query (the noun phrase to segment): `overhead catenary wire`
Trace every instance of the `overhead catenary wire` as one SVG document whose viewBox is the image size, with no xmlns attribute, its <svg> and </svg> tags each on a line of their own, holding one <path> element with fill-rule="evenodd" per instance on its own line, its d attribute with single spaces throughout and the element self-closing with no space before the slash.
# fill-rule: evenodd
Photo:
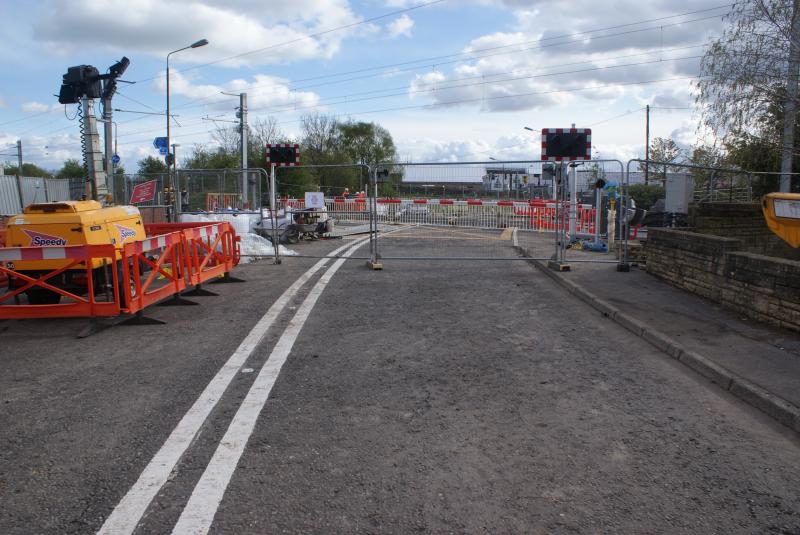
<svg viewBox="0 0 800 535">
<path fill-rule="evenodd" d="M 658 63 L 660 60 L 649 61 L 618 65 L 611 65 L 603 67 L 596 67 L 551 73 L 539 74 L 523 77 L 518 77 L 500 80 L 482 81 L 471 84 L 462 84 L 454 86 L 445 86 L 432 84 L 430 89 L 419 90 L 367 98 L 351 98 L 357 94 L 333 98 L 346 99 L 344 103 L 352 103 L 406 95 L 411 93 L 416 94 L 430 93 L 450 89 L 457 89 L 474 86 L 513 81 L 530 78 L 537 78 L 589 72 Z M 340 104 L 344 102 L 324 102 L 306 106 L 288 105 L 281 107 L 251 108 L 251 112 L 268 110 L 272 113 L 279 113 L 313 109 L 333 104 Z M 652 54 L 658 51 L 652 51 L 647 53 L 625 56 L 605 58 L 609 61 L 626 57 Z M 673 61 L 699 58 L 701 56 L 689 56 L 680 58 L 669 58 Z M 149 129 L 124 134 L 119 137 L 126 137 L 149 131 Z M 509 74 L 516 71 L 507 71 L 499 73 L 493 75 L 498 76 Z M 190 126 L 199 122 L 190 120 L 186 125 Z M 696 47 L 679 47 L 675 50 Z M 468 77 L 464 79 L 474 79 L 478 77 Z M 579 64 L 588 62 L 579 62 Z"/>
<path fill-rule="evenodd" d="M 370 23 L 390 17 L 402 14 L 441 3 L 447 0 L 430 0 L 430 1 L 380 15 L 359 21 L 325 30 L 280 43 L 275 44 L 208 62 L 197 65 L 180 70 L 176 70 L 176 72 L 184 72 L 199 69 L 204 67 L 221 63 L 246 56 L 315 38 L 324 35 Z M 134 83 L 153 80 L 159 77 L 157 75 L 151 77 L 138 80 Z"/>
<path fill-rule="evenodd" d="M 429 61 L 444 59 L 473 54 L 477 52 L 494 50 L 509 47 L 519 46 L 520 42 L 515 44 L 505 45 L 472 51 L 456 53 L 440 56 L 436 56 L 392 64 L 388 64 L 350 71 L 306 78 L 294 81 L 299 82 L 340 76 L 375 70 L 379 70 Z M 586 35 L 603 31 L 662 21 L 685 16 L 714 11 L 735 6 L 735 2 L 697 10 L 672 15 L 601 28 L 590 30 L 577 34 L 565 34 L 544 38 L 545 41 L 578 35 Z M 399 14 L 442 2 L 443 0 L 418 5 L 405 9 L 395 11 L 356 23 L 335 28 L 301 38 L 301 40 L 346 28 Z M 193 69 L 197 69 L 274 47 L 287 45 L 297 41 L 293 40 L 256 50 L 198 65 L 182 70 L 176 70 L 176 72 L 182 72 Z M 0 126 L 11 124 L 49 113 L 49 111 L 44 111 L 1 123 Z M 157 79 L 157 75 L 136 81 L 141 82 Z M 136 101 L 138 103 L 152 109 L 149 105 Z M 684 24 L 691 21 L 682 21 L 675 24 Z M 124 94 L 122 98 L 133 99 Z M 524 41 L 523 44 L 533 41 Z M 716 15 L 708 18 L 715 18 Z"/>
<path fill-rule="evenodd" d="M 433 104 L 402 106 L 348 113 L 343 115 L 352 116 L 399 111 L 406 111 L 416 109 L 444 109 L 452 105 L 470 103 L 492 100 L 500 100 L 546 94 L 569 93 L 602 89 L 611 87 L 647 85 L 651 84 L 694 79 L 694 76 L 684 76 L 671 78 L 630 82 L 623 82 L 574 88 L 521 93 L 491 97 L 482 97 L 449 101 Z M 180 132 L 176 137 L 200 134 L 211 132 L 207 129 L 193 132 Z M 300 120 L 278 122 L 276 125 L 295 124 Z M 129 140 L 126 144 L 133 144 L 141 140 Z"/>
<path fill-rule="evenodd" d="M 727 7 L 733 4 L 725 4 L 716 7 L 682 13 L 680 14 L 667 16 L 654 19 L 650 19 L 619 25 L 587 31 L 583 34 L 595 33 L 612 29 L 627 27 L 680 17 L 700 13 L 716 10 Z M 443 56 L 435 56 L 432 58 L 422 58 L 417 60 L 413 60 L 413 64 L 424 61 L 467 54 L 473 54 L 477 52 L 489 50 L 496 50 L 501 48 L 516 47 L 519 43 L 516 44 L 506 45 L 499 47 L 492 47 L 464 53 L 454 54 Z M 186 102 L 199 102 L 201 106 L 204 106 L 203 102 L 214 99 L 216 95 L 211 96 L 198 99 L 190 99 Z M 324 78 L 336 76 L 340 76 L 341 74 L 332 74 L 319 77 L 313 77 L 295 81 L 296 82 L 318 78 Z M 197 105 L 180 105 L 175 107 L 176 110 L 183 110 L 199 106 Z M 551 40 L 574 35 L 583 35 L 581 34 L 565 34 L 563 35 L 546 38 L 543 40 Z M 679 49 L 706 46 L 706 44 L 694 45 L 691 47 L 679 47 L 662 51 L 664 52 Z M 369 69 L 380 69 L 400 64 L 389 64 L 365 69 L 361 69 L 361 71 Z M 684 24 L 706 19 L 693 19 L 695 20 L 683 21 L 674 24 Z M 347 99 L 349 103 L 354 95 L 347 95 L 333 98 L 340 98 Z M 626 57 L 656 53 L 657 52 L 653 50 L 645 53 L 633 54 Z M 620 57 L 614 58 L 599 58 L 598 61 L 606 61 L 616 59 L 620 59 Z M 574 40 L 564 43 L 556 43 L 558 45 L 572 44 L 580 40 Z M 659 27 L 651 27 L 653 28 L 640 29 L 635 31 L 654 30 Z M 304 86 L 295 90 L 304 89 L 309 89 L 316 86 Z M 124 94 L 122 97 L 140 103 Z M 606 36 L 601 36 L 605 38 L 608 37 L 618 36 L 618 33 Z M 338 80 L 334 83 L 338 83 L 352 80 Z M 120 124 L 124 124 L 132 121 L 121 121 Z M 250 89 L 257 87 L 265 87 L 263 86 L 251 86 Z M 69 128 L 57 129 L 55 132 Z M 350 73 L 359 71 L 347 71 Z M 407 64 L 412 62 L 402 62 Z M 569 63 L 562 66 L 570 65 Z M 443 65 L 440 61 L 439 65 Z M 471 58 L 474 59 L 481 59 L 479 58 Z M 146 104 L 142 103 L 141 104 L 146 106 Z M 40 115 L 47 112 L 42 112 Z M 525 43 L 532 41 L 526 41 Z M 516 50 L 512 52 L 518 52 Z M 151 109 L 155 109 L 149 106 Z"/>
<path fill-rule="evenodd" d="M 412 63 L 426 63 L 424 64 L 396 71 L 392 74 L 412 71 L 424 66 L 437 67 L 469 60 L 473 61 L 502 55 L 515 54 L 521 52 L 563 46 L 578 43 L 582 43 L 586 38 L 579 37 L 582 33 L 567 35 L 573 39 L 563 42 L 548 44 L 541 44 L 541 42 L 565 37 L 565 36 L 552 37 L 539 40 L 533 40 L 474 51 L 444 56 L 435 56 L 431 58 L 422 58 Z M 296 91 L 311 89 L 382 76 L 382 72 L 321 83 L 297 86 L 289 89 Z M 595 37 L 595 39 L 603 39 L 662 29 L 663 25 Z M 216 99 L 216 94 L 205 97 L 187 99 L 183 102 L 197 103 L 193 105 L 179 105 L 175 109 L 185 109 L 204 105 L 203 103 Z M 241 87 L 237 90 L 249 90 L 284 86 L 277 84 L 258 84 Z M 674 26 L 696 22 L 701 22 L 718 16 L 714 16 L 673 23 L 667 26 Z M 475 56 L 475 52 L 488 51 L 513 48 L 513 50 Z M 442 58 L 465 55 L 466 54 L 473 56 L 468 58 L 462 58 L 450 61 L 441 61 Z M 291 80 L 286 83 L 287 87 L 300 82 L 314 79 L 312 78 L 297 80 Z M 515 47 L 530 43 L 540 43 L 535 46 L 519 49 Z M 326 78 L 342 76 L 348 73 L 326 75 L 318 78 Z M 400 64 L 396 64 L 380 67 L 387 68 L 412 62 L 404 62 Z M 658 53 L 659 49 L 655 49 L 646 53 Z M 594 30 L 586 33 L 598 32 L 603 30 Z M 696 46 L 708 46 L 704 43 Z M 349 71 L 354 74 L 360 71 Z M 365 70 L 373 70 L 378 68 L 371 68 Z M 662 53 L 668 50 L 660 50 Z M 626 26 L 638 23 L 633 23 Z"/>
<path fill-rule="evenodd" d="M 290 106 L 279 109 L 271 109 L 270 114 L 317 109 L 325 106 L 325 104 L 317 104 L 306 106 Z M 357 99 L 350 99 L 347 103 L 361 102 L 383 98 L 391 98 L 397 96 L 402 96 L 408 93 L 385 95 L 377 97 L 373 97 Z M 552 76 L 567 74 L 573 74 L 577 72 L 586 72 L 600 70 L 597 68 L 593 68 L 582 71 L 572 71 L 565 73 L 553 73 Z M 437 92 L 447 88 L 432 88 L 426 90 L 416 91 L 417 94 Z M 454 87 L 449 87 L 449 89 L 458 89 L 478 85 L 482 85 L 483 82 L 474 84 L 464 84 Z M 119 137 L 126 137 L 150 131 L 150 129 L 126 133 Z M 200 121 L 191 121 L 186 123 L 186 126 L 198 125 Z M 606 68 L 617 68 L 631 65 L 624 65 L 622 66 L 610 66 Z M 642 62 L 634 65 L 648 64 L 653 62 Z M 265 115 L 254 113 L 254 117 L 260 117 Z M 250 111 L 255 112 L 262 108 L 255 108 Z M 569 91 L 567 90 L 561 90 L 554 93 Z"/>
<path fill-rule="evenodd" d="M 342 114 L 351 116 L 377 113 L 407 109 L 431 109 L 442 106 L 447 106 L 459 103 L 474 102 L 481 100 L 495 100 L 494 96 L 487 98 L 476 99 L 468 99 L 460 101 L 454 101 L 442 102 L 431 104 L 387 108 L 378 110 L 358 111 Z M 347 99 L 345 103 L 351 103 L 360 101 L 363 99 L 352 99 L 354 95 L 370 94 L 376 92 L 384 92 L 393 90 L 391 89 L 383 89 L 381 90 L 357 93 L 349 95 L 343 95 L 335 97 L 331 97 L 331 99 Z M 177 132 L 177 135 L 182 137 L 199 133 L 209 133 L 208 129 L 198 132 Z M 528 96 L 532 93 L 520 93 L 512 95 L 504 95 L 499 98 L 516 98 L 524 96 Z M 514 80 L 510 80 L 492 80 L 479 82 L 481 84 L 500 83 Z M 311 77 L 318 79 L 342 76 L 342 73 L 315 77 Z M 608 28 L 615 28 L 639 24 L 643 24 L 649 21 L 642 21 L 637 23 L 631 23 Z M 147 119 L 147 117 L 142 117 L 120 122 L 121 124 L 143 119 Z M 593 86 L 598 88 L 603 87 L 611 87 L 626 84 L 615 83 L 604 86 Z M 285 107 L 285 111 L 297 111 L 298 107 L 294 106 L 292 107 Z M 656 53 L 658 51 L 653 51 L 645 53 L 628 55 L 630 56 L 641 55 Z M 729 6 L 729 4 L 715 8 L 710 8 L 706 10 L 698 10 L 701 11 L 709 11 L 712 9 L 718 9 Z M 454 89 L 460 86 L 448 86 L 450 87 L 441 86 L 440 89 Z M 295 123 L 298 121 L 285 121 L 277 124 L 290 124 Z M 668 17 L 662 17 L 662 19 L 668 19 L 677 17 L 682 15 L 672 15 Z M 492 77 L 502 76 L 504 73 L 492 73 Z M 598 61 L 607 61 L 615 58 L 599 58 Z M 368 69 L 376 70 L 380 68 L 384 68 L 387 66 L 371 67 Z M 124 134 L 120 137 L 137 134 L 141 132 L 131 132 L 133 133 Z M 561 91 L 566 92 L 581 90 L 581 88 L 566 90 Z M 461 79 L 452 79 L 446 82 L 451 83 L 459 81 Z M 572 41 L 565 43 L 558 43 L 558 45 L 567 44 L 571 44 L 578 41 Z M 417 91 L 420 94 L 430 91 L 421 89 Z M 396 95 L 386 95 L 378 98 L 389 98 Z M 461 55 L 470 54 L 474 54 L 474 50 L 466 53 L 461 53 Z M 49 112 L 42 112 L 34 115 L 34 116 L 47 114 Z M 692 48 L 706 45 L 696 45 L 692 47 L 680 47 L 683 48 Z M 676 24 L 685 24 L 689 21 L 682 21 Z M 68 126 L 55 131 L 64 130 L 72 126 Z M 656 83 L 659 81 L 649 81 L 643 83 Z M 49 122 L 41 127 L 46 127 L 53 122 Z M 190 122 L 185 125 L 190 126 L 195 123 Z M 423 60 L 414 60 L 416 64 Z M 549 93 L 548 91 L 538 93 L 540 94 Z M 554 73 L 550 75 L 564 74 L 562 73 Z M 24 119 L 11 121 L 11 123 L 19 121 Z M 467 59 L 481 59 L 472 57 Z M 255 117 L 262 116 L 256 113 Z M 365 100 L 374 100 L 374 98 L 370 98 Z M 259 108 L 256 110 L 262 110 L 266 108 Z M 673 58 L 667 58 L 667 60 L 673 60 Z M 276 113 L 282 112 L 277 109 Z M 508 46 L 519 46 L 517 44 Z M 299 82 L 302 80 L 297 80 L 294 82 Z M 652 21 L 658 19 L 649 19 Z M 304 81 L 310 79 L 301 79 Z M 347 71 L 351 73 L 355 71 Z M 304 106 L 300 108 L 306 109 Z M 695 12 L 687 12 L 690 13 L 697 13 Z M 151 132 L 151 129 L 146 130 Z M 126 144 L 133 143 L 132 141 Z M 641 29 L 635 31 L 642 31 Z M 549 39 L 556 39 L 554 37 Z M 187 108 L 187 106 L 180 109 Z M 40 127 L 33 127 L 35 129 Z M 615 66 L 609 66 L 612 68 Z M 422 87 L 426 87 L 424 84 Z M 319 107 L 320 105 L 314 106 Z"/>
<path fill-rule="evenodd" d="M 642 107 L 635 110 L 631 110 L 621 114 L 589 124 L 588 127 L 592 127 L 624 117 L 637 113 L 646 109 Z"/>
</svg>

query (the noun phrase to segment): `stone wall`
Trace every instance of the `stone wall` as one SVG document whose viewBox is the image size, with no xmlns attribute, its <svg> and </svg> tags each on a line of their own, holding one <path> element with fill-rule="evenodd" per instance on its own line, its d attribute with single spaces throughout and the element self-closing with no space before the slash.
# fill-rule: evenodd
<svg viewBox="0 0 800 535">
<path fill-rule="evenodd" d="M 761 255 L 746 251 L 742 240 L 669 229 L 650 229 L 646 244 L 648 272 L 679 287 L 717 302 L 750 318 L 777 326 L 800 332 L 800 262 Z"/>
<path fill-rule="evenodd" d="M 800 249 L 794 249 L 769 230 L 764 219 L 760 203 L 702 203 L 691 205 L 689 209 L 689 227 L 698 233 L 730 238 L 735 238 L 741 240 L 743 249 L 749 252 L 794 260 L 800 260 Z"/>
</svg>

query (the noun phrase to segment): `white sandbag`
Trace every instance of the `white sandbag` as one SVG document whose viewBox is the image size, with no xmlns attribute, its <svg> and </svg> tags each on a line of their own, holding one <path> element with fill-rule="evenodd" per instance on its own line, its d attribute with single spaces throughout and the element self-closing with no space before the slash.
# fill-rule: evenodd
<svg viewBox="0 0 800 535">
<path fill-rule="evenodd" d="M 248 263 L 257 260 L 261 257 L 271 257 L 275 254 L 274 249 L 270 241 L 254 233 L 246 233 L 241 236 L 240 246 L 241 252 L 241 263 Z M 296 256 L 298 253 L 281 245 L 280 244 L 279 253 L 282 256 Z"/>
</svg>

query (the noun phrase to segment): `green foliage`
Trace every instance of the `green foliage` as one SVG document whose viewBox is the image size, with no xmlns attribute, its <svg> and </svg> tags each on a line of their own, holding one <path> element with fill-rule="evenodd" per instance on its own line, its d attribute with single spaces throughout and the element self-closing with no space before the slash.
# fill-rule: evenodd
<svg viewBox="0 0 800 535">
<path fill-rule="evenodd" d="M 323 191 L 327 195 L 341 195 L 346 188 L 352 193 L 366 190 L 369 180 L 365 169 L 358 167 L 358 163 L 373 166 L 379 162 L 392 161 L 396 158 L 396 149 L 391 136 L 386 129 L 374 123 L 354 122 L 341 122 L 332 116 L 313 114 L 301 118 L 302 131 L 300 141 L 292 140 L 282 133 L 273 118 L 256 121 L 249 130 L 248 157 L 248 167 L 268 169 L 265 147 L 266 143 L 300 143 L 301 166 L 296 168 L 277 168 L 278 195 L 297 197 L 308 191 Z M 183 160 L 183 167 L 187 169 L 239 169 L 241 160 L 238 144 L 239 134 L 235 128 L 218 128 L 214 135 L 217 148 L 211 149 L 201 146 L 195 146 L 188 157 Z M 226 191 L 238 191 L 236 173 L 225 173 L 225 186 Z M 394 185 L 390 183 L 381 186 L 385 195 L 396 194 Z M 269 187 L 262 175 L 261 191 L 266 193 Z M 160 170 L 148 162 L 147 170 L 151 172 Z M 338 167 L 321 167 L 317 166 L 342 166 Z"/>
<path fill-rule="evenodd" d="M 81 163 L 76 159 L 66 159 L 63 166 L 55 175 L 59 178 L 82 178 L 86 177 L 86 171 Z"/>
<path fill-rule="evenodd" d="M 23 163 L 22 168 L 21 176 L 26 177 L 38 177 L 49 178 L 53 176 L 52 173 L 31 163 Z M 6 175 L 16 175 L 18 167 L 17 165 L 4 165 L 4 171 Z"/>
<path fill-rule="evenodd" d="M 351 121 L 343 123 L 333 117 L 320 114 L 313 114 L 302 117 L 301 162 L 310 165 L 342 165 L 365 164 L 372 167 L 381 162 L 393 161 L 396 157 L 396 149 L 390 133 L 384 128 L 374 123 L 356 122 Z M 369 181 L 364 168 L 352 167 L 310 169 L 311 174 L 322 190 L 331 195 L 340 195 L 346 187 L 350 192 L 365 191 Z"/>
<path fill-rule="evenodd" d="M 389 182 L 385 182 L 378 185 L 378 196 L 381 197 L 395 198 L 399 196 L 398 188 L 397 188 L 396 184 Z"/>
<path fill-rule="evenodd" d="M 656 201 L 665 197 L 665 190 L 663 186 L 655 184 L 633 184 L 628 187 L 628 191 L 630 195 L 634 200 L 638 208 L 642 208 L 646 210 L 650 209 L 655 205 Z"/>
<path fill-rule="evenodd" d="M 189 169 L 235 169 L 240 167 L 240 156 L 234 152 L 219 148 L 217 150 L 211 151 L 197 144 L 193 149 L 192 154 L 184 162 L 183 167 Z"/>
<path fill-rule="evenodd" d="M 138 174 L 150 174 L 167 173 L 167 167 L 165 161 L 158 157 L 148 156 L 138 161 Z"/>
<path fill-rule="evenodd" d="M 741 133 L 731 138 L 726 145 L 727 151 L 727 164 L 751 171 L 766 173 L 771 173 L 755 175 L 752 184 L 754 197 L 758 198 L 769 192 L 778 191 L 780 179 L 780 148 L 766 138 L 745 133 Z M 792 165 L 795 169 L 800 162 L 796 156 Z"/>
</svg>

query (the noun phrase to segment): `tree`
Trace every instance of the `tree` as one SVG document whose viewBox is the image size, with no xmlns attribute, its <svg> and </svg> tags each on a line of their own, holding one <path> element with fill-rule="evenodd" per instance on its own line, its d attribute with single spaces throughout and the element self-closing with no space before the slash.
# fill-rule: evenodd
<svg viewBox="0 0 800 535">
<path fill-rule="evenodd" d="M 392 161 L 396 155 L 396 150 L 390 133 L 384 128 L 374 123 L 356 122 L 349 122 L 339 125 L 342 149 L 350 157 L 353 162 L 374 166 L 382 162 Z"/>
<path fill-rule="evenodd" d="M 733 135 L 757 135 L 755 128 L 775 102 L 780 105 L 782 190 L 789 192 L 795 139 L 798 103 L 798 75 L 800 71 L 800 0 L 752 0 L 735 3 L 728 17 L 731 24 L 709 48 L 702 60 L 697 100 L 703 107 L 703 122 L 716 135 L 726 141 Z"/>
<path fill-rule="evenodd" d="M 232 127 L 224 127 L 217 125 L 214 131 L 211 135 L 212 139 L 219 148 L 225 153 L 231 153 L 238 154 L 240 149 L 240 136 L 238 126 Z"/>
<path fill-rule="evenodd" d="M 379 163 L 393 161 L 396 156 L 396 150 L 390 133 L 384 128 L 374 123 L 353 122 L 338 125 L 341 146 L 342 150 L 349 158 L 352 163 L 366 164 L 374 169 Z M 368 183 L 368 178 L 359 173 L 359 190 L 364 190 L 364 183 Z"/>
<path fill-rule="evenodd" d="M 334 116 L 315 113 L 314 114 L 306 115 L 301 118 L 302 137 L 301 141 L 306 159 L 311 163 L 318 164 L 334 163 L 331 159 L 338 149 L 338 142 L 339 124 Z"/>
<path fill-rule="evenodd" d="M 49 178 L 53 176 L 52 173 L 32 163 L 22 163 L 22 169 L 21 176 L 26 177 Z M 16 175 L 18 167 L 17 165 L 4 164 L 3 168 L 6 175 Z"/>
<path fill-rule="evenodd" d="M 195 145 L 190 156 L 184 160 L 183 168 L 192 169 L 236 169 L 240 168 L 240 156 L 237 151 L 227 150 L 220 146 L 215 150 L 210 150 L 201 145 Z"/>
<path fill-rule="evenodd" d="M 85 178 L 87 174 L 82 164 L 76 159 L 66 159 L 63 166 L 55 175 L 59 178 L 71 178 L 78 179 Z"/>
<path fill-rule="evenodd" d="M 657 137 L 651 140 L 650 147 L 650 160 L 655 162 L 678 163 L 682 156 L 682 151 L 675 141 L 672 139 Z M 665 173 L 669 171 L 674 171 L 681 168 L 662 164 L 650 163 L 649 166 L 649 173 L 653 178 L 658 179 L 662 178 Z M 644 172 L 648 165 L 643 162 L 639 162 L 639 170 Z"/>
<path fill-rule="evenodd" d="M 160 158 L 152 156 L 148 156 L 138 161 L 138 174 L 160 174 L 167 173 L 168 170 L 165 161 Z"/>
</svg>

